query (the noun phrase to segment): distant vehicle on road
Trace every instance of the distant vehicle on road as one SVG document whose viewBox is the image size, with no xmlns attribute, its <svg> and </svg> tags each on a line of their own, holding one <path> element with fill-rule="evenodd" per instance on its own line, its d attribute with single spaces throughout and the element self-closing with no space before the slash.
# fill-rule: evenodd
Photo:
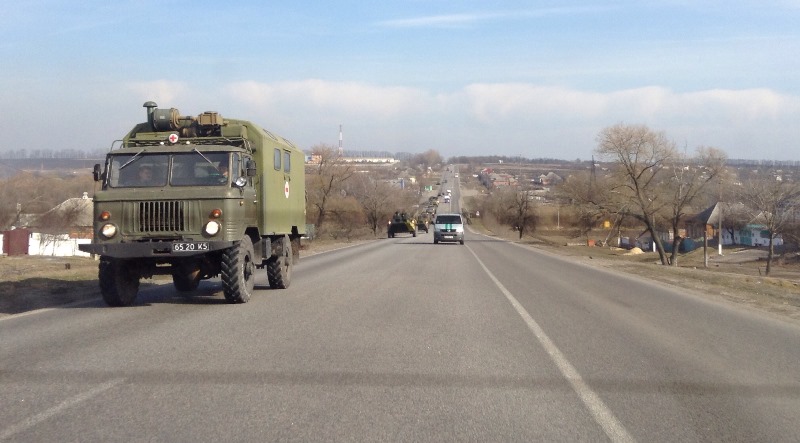
<svg viewBox="0 0 800 443">
<path fill-rule="evenodd" d="M 423 213 L 418 214 L 416 218 L 416 226 L 417 230 L 424 230 L 427 234 L 429 231 L 429 226 L 431 219 L 431 213 L 425 212 L 421 212 Z"/>
<path fill-rule="evenodd" d="M 412 218 L 407 216 L 406 212 L 396 212 L 392 218 L 388 223 L 387 228 L 387 234 L 388 238 L 394 238 L 397 233 L 411 233 L 413 237 L 417 237 L 416 221 Z"/>
</svg>

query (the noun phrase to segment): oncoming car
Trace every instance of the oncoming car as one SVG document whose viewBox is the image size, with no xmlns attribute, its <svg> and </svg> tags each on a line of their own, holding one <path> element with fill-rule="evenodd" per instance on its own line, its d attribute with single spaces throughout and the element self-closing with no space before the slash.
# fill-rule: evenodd
<svg viewBox="0 0 800 443">
<path fill-rule="evenodd" d="M 434 222 L 434 244 L 438 244 L 440 242 L 458 242 L 463 245 L 464 243 L 464 228 L 462 216 L 460 214 L 446 213 L 436 214 Z"/>
</svg>

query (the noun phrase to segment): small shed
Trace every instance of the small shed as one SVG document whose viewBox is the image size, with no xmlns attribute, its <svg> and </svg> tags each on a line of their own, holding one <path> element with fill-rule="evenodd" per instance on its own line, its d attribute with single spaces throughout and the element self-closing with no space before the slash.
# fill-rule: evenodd
<svg viewBox="0 0 800 443">
<path fill-rule="evenodd" d="M 9 256 L 13 256 L 28 255 L 28 245 L 31 232 L 27 229 L 21 228 L 23 229 L 16 229 L 5 231 L 3 231 L 2 253 Z"/>
</svg>

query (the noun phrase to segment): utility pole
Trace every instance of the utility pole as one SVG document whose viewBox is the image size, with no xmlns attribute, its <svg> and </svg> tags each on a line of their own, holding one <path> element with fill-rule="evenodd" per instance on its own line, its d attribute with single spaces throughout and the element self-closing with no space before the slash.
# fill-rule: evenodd
<svg viewBox="0 0 800 443">
<path fill-rule="evenodd" d="M 343 137 L 342 126 L 340 123 L 339 128 L 339 140 L 338 153 L 339 157 L 343 157 Z"/>
<path fill-rule="evenodd" d="M 723 255 L 722 250 L 723 238 L 722 223 L 723 217 L 722 206 L 722 180 L 720 179 L 718 211 L 718 255 L 721 256 Z"/>
</svg>

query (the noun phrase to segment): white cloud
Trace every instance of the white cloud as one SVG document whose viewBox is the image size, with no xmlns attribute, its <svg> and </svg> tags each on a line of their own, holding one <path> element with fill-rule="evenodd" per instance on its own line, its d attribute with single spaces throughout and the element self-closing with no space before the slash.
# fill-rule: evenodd
<svg viewBox="0 0 800 443">
<path fill-rule="evenodd" d="M 354 116 L 385 119 L 414 112 L 421 102 L 429 101 L 428 95 L 421 90 L 404 87 L 381 87 L 353 82 L 331 82 L 315 79 L 311 80 L 271 83 L 262 83 L 253 81 L 239 82 L 227 85 L 224 89 L 225 94 L 254 108 L 296 109 L 300 108 L 307 112 L 339 113 Z"/>
<path fill-rule="evenodd" d="M 472 84 L 453 92 L 436 94 L 423 89 L 348 82 L 332 82 L 315 79 L 292 82 L 262 83 L 253 81 L 230 84 L 224 88 L 223 97 L 233 98 L 259 118 L 279 125 L 289 138 L 306 147 L 319 143 L 335 143 L 335 127 L 343 123 L 349 132 L 346 137 L 348 147 L 354 149 L 381 149 L 396 151 L 434 148 L 446 155 L 499 153 L 562 158 L 588 157 L 594 147 L 594 137 L 601 128 L 617 123 L 645 124 L 674 138 L 687 141 L 691 146 L 713 145 L 727 151 L 731 157 L 744 158 L 753 153 L 752 143 L 776 147 L 772 151 L 764 149 L 765 158 L 787 158 L 785 141 L 800 137 L 794 123 L 800 116 L 800 99 L 764 89 L 740 90 L 714 90 L 679 93 L 660 87 L 646 87 L 604 93 L 522 83 L 490 83 Z"/>
<path fill-rule="evenodd" d="M 188 95 L 190 88 L 186 83 L 166 80 L 155 80 L 144 82 L 135 82 L 127 84 L 127 90 L 141 97 L 145 97 L 146 100 L 152 100 L 159 104 L 177 103 L 183 96 Z"/>
<path fill-rule="evenodd" d="M 211 87 L 169 80 L 116 84 L 100 84 L 78 101 L 70 95 L 59 103 L 44 103 L 45 98 L 32 95 L 23 103 L 11 102 L 20 112 L 0 123 L 8 146 L 25 146 L 34 150 L 56 145 L 66 148 L 105 147 L 146 117 L 140 104 L 153 99 L 161 108 L 176 107 L 184 115 L 196 115 L 205 111 L 218 111 L 225 117 L 247 119 L 289 139 L 305 149 L 321 143 L 337 145 L 339 124 L 345 127 L 345 149 L 420 152 L 434 148 L 446 156 L 495 154 L 570 159 L 591 157 L 598 131 L 615 123 L 644 124 L 691 148 L 701 145 L 715 146 L 727 152 L 730 158 L 796 159 L 800 140 L 800 98 L 767 89 L 726 90 L 716 89 L 683 93 L 657 86 L 613 91 L 608 93 L 526 83 L 473 83 L 456 90 L 439 93 L 420 88 L 310 79 L 298 81 L 274 82 L 243 81 Z M 63 124 L 63 128 L 43 134 L 35 124 L 44 109 L 54 112 L 52 119 Z M 82 127 L 80 136 L 64 141 L 63 134 L 76 126 L 78 120 L 64 117 L 92 115 L 92 125 Z M 34 141 L 27 134 L 41 134 Z"/>
<path fill-rule="evenodd" d="M 537 18 L 556 15 L 562 15 L 585 14 L 606 9 L 608 7 L 560 7 L 508 10 L 474 13 L 459 13 L 421 16 L 409 18 L 386 20 L 378 22 L 378 26 L 394 28 L 420 28 L 425 27 L 440 28 L 455 27 L 475 24 L 491 20 L 506 19 L 511 19 L 515 20 L 529 18 Z"/>
<path fill-rule="evenodd" d="M 466 14 L 451 14 L 447 15 L 442 15 L 426 16 L 404 19 L 387 20 L 377 23 L 382 26 L 398 28 L 417 27 L 446 27 L 473 23 L 488 17 L 490 15 Z"/>
</svg>

